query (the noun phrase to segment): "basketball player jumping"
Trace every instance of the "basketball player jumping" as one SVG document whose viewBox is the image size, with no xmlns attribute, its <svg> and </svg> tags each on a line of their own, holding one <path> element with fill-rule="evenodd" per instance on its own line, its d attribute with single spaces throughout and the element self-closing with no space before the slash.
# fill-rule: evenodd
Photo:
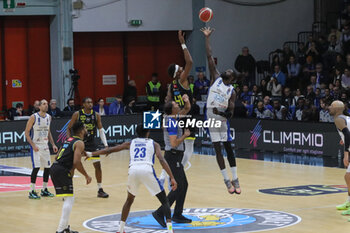
<svg viewBox="0 0 350 233">
<path fill-rule="evenodd" d="M 344 115 L 345 107 L 344 103 L 340 101 L 334 101 L 329 108 L 330 113 L 333 117 L 334 115 L 334 120 L 335 124 L 343 143 L 344 143 L 344 166 L 348 168 L 347 169 L 344 177 L 348 188 L 348 197 L 347 201 L 343 204 L 337 206 L 335 207 L 339 210 L 344 210 L 341 215 L 350 215 L 350 169 L 349 162 L 350 140 L 350 117 L 346 115 Z"/>
<path fill-rule="evenodd" d="M 188 80 L 188 76 L 191 70 L 193 63 L 193 61 L 190 53 L 186 46 L 184 36 L 185 35 L 182 31 L 178 31 L 178 38 L 184 53 L 185 64 L 185 68 L 181 67 L 176 64 L 171 64 L 168 68 L 168 74 L 173 80 L 171 84 L 169 85 L 167 94 L 165 102 L 174 101 L 178 104 L 181 109 L 185 107 L 185 103 L 181 97 L 186 94 L 189 98 L 191 106 L 193 102 L 193 93 Z M 189 163 L 188 169 L 190 165 L 189 160 L 193 153 L 194 148 L 195 134 L 195 129 L 191 127 L 191 135 L 185 139 L 184 143 L 185 145 L 185 149 L 183 158 L 182 163 L 184 167 Z M 166 175 L 165 171 L 162 171 L 160 178 L 163 183 Z M 191 111 L 187 114 L 191 115 Z"/>
<path fill-rule="evenodd" d="M 102 154 L 107 154 L 127 149 L 130 149 L 130 157 L 128 183 L 128 196 L 123 208 L 118 232 L 124 233 L 125 223 L 130 211 L 131 206 L 138 192 L 139 185 L 142 183 L 147 187 L 151 194 L 156 196 L 161 203 L 167 220 L 166 226 L 167 228 L 167 233 L 173 233 L 171 219 L 171 212 L 169 203 L 165 193 L 164 189 L 157 178 L 153 167 L 154 163 L 154 155 L 156 155 L 164 169 L 170 177 L 171 180 L 172 190 L 176 190 L 177 184 L 168 164 L 162 155 L 160 145 L 149 138 L 149 130 L 143 129 L 143 125 L 138 125 L 136 129 L 138 137 L 134 139 L 130 142 L 126 142 L 118 146 L 113 147 L 97 151 L 92 153 L 86 152 L 88 156 L 94 156 Z"/>
<path fill-rule="evenodd" d="M 233 116 L 235 98 L 236 100 L 236 94 L 232 85 L 231 84 L 235 78 L 233 70 L 227 70 L 220 75 L 216 68 L 212 54 L 209 38 L 214 29 L 208 28 L 202 28 L 201 30 L 205 36 L 206 46 L 206 52 L 209 66 L 211 87 L 210 85 L 207 101 L 207 111 L 206 115 L 209 120 L 210 118 L 221 121 L 221 128 L 209 128 L 210 137 L 215 149 L 217 162 L 224 178 L 224 181 L 230 194 L 234 193 L 239 194 L 241 193 L 237 172 L 236 161 L 231 144 L 232 139 L 230 133 L 229 119 Z M 223 143 L 230 166 L 233 177 L 233 180 L 231 181 L 226 171 L 225 162 L 221 150 L 221 142 Z"/>
<path fill-rule="evenodd" d="M 109 147 L 108 146 L 106 138 L 101 121 L 101 116 L 93 110 L 93 102 L 91 98 L 87 97 L 83 99 L 83 109 L 80 110 L 74 113 L 70 122 L 67 129 L 67 137 L 71 137 L 70 131 L 74 123 L 78 121 L 84 123 L 88 133 L 84 140 L 86 150 L 91 151 L 97 151 L 97 145 L 95 141 L 97 130 L 98 127 L 99 131 L 100 138 L 105 147 Z M 98 192 L 97 197 L 103 198 L 107 198 L 110 196 L 106 193 L 105 193 L 102 187 L 102 172 L 100 160 L 100 156 L 96 156 L 96 157 L 89 158 L 93 161 L 93 165 L 95 169 L 95 175 L 97 182 L 98 188 Z"/>
<path fill-rule="evenodd" d="M 92 178 L 87 174 L 81 162 L 81 158 L 83 154 L 84 150 L 84 143 L 82 140 L 87 132 L 85 127 L 83 123 L 78 121 L 73 124 L 71 128 L 73 132 L 73 137 L 69 137 L 64 143 L 56 157 L 56 160 L 53 164 L 51 168 L 51 175 L 54 186 L 55 186 L 56 196 L 65 198 L 64 199 L 61 218 L 56 233 L 77 233 L 79 232 L 70 230 L 70 226 L 68 224 L 70 215 L 74 201 L 73 190 L 73 186 L 72 179 L 74 175 L 74 170 L 77 169 L 85 177 L 87 185 L 91 182 Z"/>
<path fill-rule="evenodd" d="M 44 99 L 39 102 L 39 107 L 40 111 L 31 115 L 27 123 L 25 130 L 25 135 L 28 142 L 31 146 L 31 157 L 33 169 L 31 175 L 31 191 L 28 197 L 31 199 L 40 199 L 35 190 L 35 185 L 38 172 L 41 166 L 45 167 L 44 168 L 43 181 L 43 188 L 41 191 L 41 196 L 45 197 L 49 196 L 50 197 L 54 196 L 47 190 L 47 185 L 49 178 L 51 162 L 50 157 L 50 153 L 48 145 L 48 141 L 50 141 L 54 152 L 57 153 L 58 149 L 55 144 L 50 131 L 51 116 L 47 114 L 48 108 L 48 102 Z"/>
</svg>

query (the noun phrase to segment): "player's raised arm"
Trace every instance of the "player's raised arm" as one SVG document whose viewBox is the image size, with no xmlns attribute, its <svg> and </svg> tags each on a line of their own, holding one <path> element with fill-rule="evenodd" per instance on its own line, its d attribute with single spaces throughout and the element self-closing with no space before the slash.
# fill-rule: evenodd
<svg viewBox="0 0 350 233">
<path fill-rule="evenodd" d="M 210 36 L 215 29 L 214 28 L 206 27 L 205 27 L 201 29 L 201 30 L 205 36 L 206 52 L 207 57 L 208 61 L 210 76 L 210 86 L 220 75 L 220 74 L 216 68 L 214 59 L 212 55 L 212 50 L 210 44 L 210 39 L 209 41 Z"/>
<path fill-rule="evenodd" d="M 74 169 L 76 168 L 86 179 L 88 185 L 91 182 L 92 178 L 88 175 L 83 166 L 81 160 L 82 155 L 84 151 L 84 145 L 83 141 L 77 141 L 74 145 L 74 154 L 73 167 L 71 173 L 72 174 L 74 174 Z"/>
<path fill-rule="evenodd" d="M 34 124 L 35 120 L 35 116 L 34 115 L 30 115 L 32 116 L 28 119 L 25 130 L 25 134 L 27 142 L 31 145 L 34 151 L 37 152 L 39 149 L 38 148 L 32 140 L 30 134 L 30 132 Z"/>
<path fill-rule="evenodd" d="M 182 48 L 184 52 L 185 65 L 184 70 L 181 74 L 180 77 L 180 83 L 183 84 L 187 82 L 188 82 L 187 78 L 192 68 L 193 62 L 191 55 L 189 51 L 186 46 L 184 37 L 185 33 L 184 33 L 180 30 L 179 32 L 178 30 L 178 35 L 179 41 L 181 44 Z"/>
<path fill-rule="evenodd" d="M 71 137 L 71 129 L 73 125 L 78 119 L 79 112 L 75 112 L 72 116 L 72 117 L 68 125 L 67 130 L 67 138 Z"/>
<path fill-rule="evenodd" d="M 156 142 L 154 142 L 155 151 L 156 155 L 159 160 L 160 163 L 164 170 L 166 171 L 169 176 L 171 180 L 171 182 L 172 190 L 175 191 L 177 187 L 177 184 L 174 177 L 168 164 L 162 155 L 160 145 Z"/>
<path fill-rule="evenodd" d="M 100 155 L 107 154 L 107 155 L 114 152 L 118 152 L 122 150 L 125 150 L 130 148 L 130 142 L 125 142 L 122 144 L 117 146 L 111 147 L 101 150 L 96 151 L 91 153 L 91 156 L 95 156 Z M 86 152 L 89 157 L 90 153 L 88 152 Z"/>
<path fill-rule="evenodd" d="M 97 119 L 97 124 L 99 131 L 100 138 L 105 147 L 108 147 L 108 145 L 105 133 L 103 129 L 102 123 L 101 121 L 101 117 L 99 113 L 96 113 Z"/>
</svg>

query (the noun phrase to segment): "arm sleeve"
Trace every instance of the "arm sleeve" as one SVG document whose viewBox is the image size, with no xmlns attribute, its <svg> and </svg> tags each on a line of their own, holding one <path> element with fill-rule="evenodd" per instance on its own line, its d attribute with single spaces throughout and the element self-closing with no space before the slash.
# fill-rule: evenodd
<svg viewBox="0 0 350 233">
<path fill-rule="evenodd" d="M 345 151 L 348 151 L 349 153 L 350 138 L 350 132 L 348 128 L 346 126 L 342 131 L 342 132 L 344 135 L 345 142 L 344 143 L 344 147 Z"/>
</svg>

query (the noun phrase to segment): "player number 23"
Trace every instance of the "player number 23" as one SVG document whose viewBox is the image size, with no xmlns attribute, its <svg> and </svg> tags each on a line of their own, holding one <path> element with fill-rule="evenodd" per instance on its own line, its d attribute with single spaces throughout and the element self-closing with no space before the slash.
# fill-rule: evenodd
<svg viewBox="0 0 350 233">
<path fill-rule="evenodd" d="M 135 154 L 134 158 L 136 159 L 137 158 L 144 158 L 146 155 L 146 148 L 142 147 L 143 148 L 135 148 L 134 150 Z"/>
</svg>

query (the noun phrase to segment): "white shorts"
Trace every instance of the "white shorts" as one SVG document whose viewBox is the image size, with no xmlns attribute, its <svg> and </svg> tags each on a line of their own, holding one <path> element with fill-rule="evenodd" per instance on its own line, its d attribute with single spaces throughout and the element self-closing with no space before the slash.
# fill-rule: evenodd
<svg viewBox="0 0 350 233">
<path fill-rule="evenodd" d="M 153 197 L 165 189 L 163 187 L 156 176 L 153 166 L 149 165 L 145 164 L 147 165 L 141 164 L 143 165 L 134 165 L 129 168 L 128 181 L 128 192 L 135 196 L 138 194 L 138 190 L 141 183 L 144 184 L 151 194 Z"/>
<path fill-rule="evenodd" d="M 346 173 L 350 173 L 350 164 L 347 168 Z"/>
<path fill-rule="evenodd" d="M 32 164 L 33 168 L 38 168 L 42 167 L 46 168 L 50 168 L 51 164 L 51 160 L 49 148 L 47 144 L 41 145 L 37 145 L 39 144 L 35 145 L 39 148 L 39 151 L 35 152 L 31 147 L 31 156 Z"/>
<path fill-rule="evenodd" d="M 212 113 L 212 112 L 211 108 L 209 111 L 209 108 L 206 115 L 206 119 L 210 119 L 210 118 L 221 121 L 221 126 L 220 128 L 210 127 L 208 129 L 210 137 L 212 142 L 223 142 L 232 141 L 232 137 L 231 137 L 229 121 L 225 118 L 216 114 Z"/>
</svg>

